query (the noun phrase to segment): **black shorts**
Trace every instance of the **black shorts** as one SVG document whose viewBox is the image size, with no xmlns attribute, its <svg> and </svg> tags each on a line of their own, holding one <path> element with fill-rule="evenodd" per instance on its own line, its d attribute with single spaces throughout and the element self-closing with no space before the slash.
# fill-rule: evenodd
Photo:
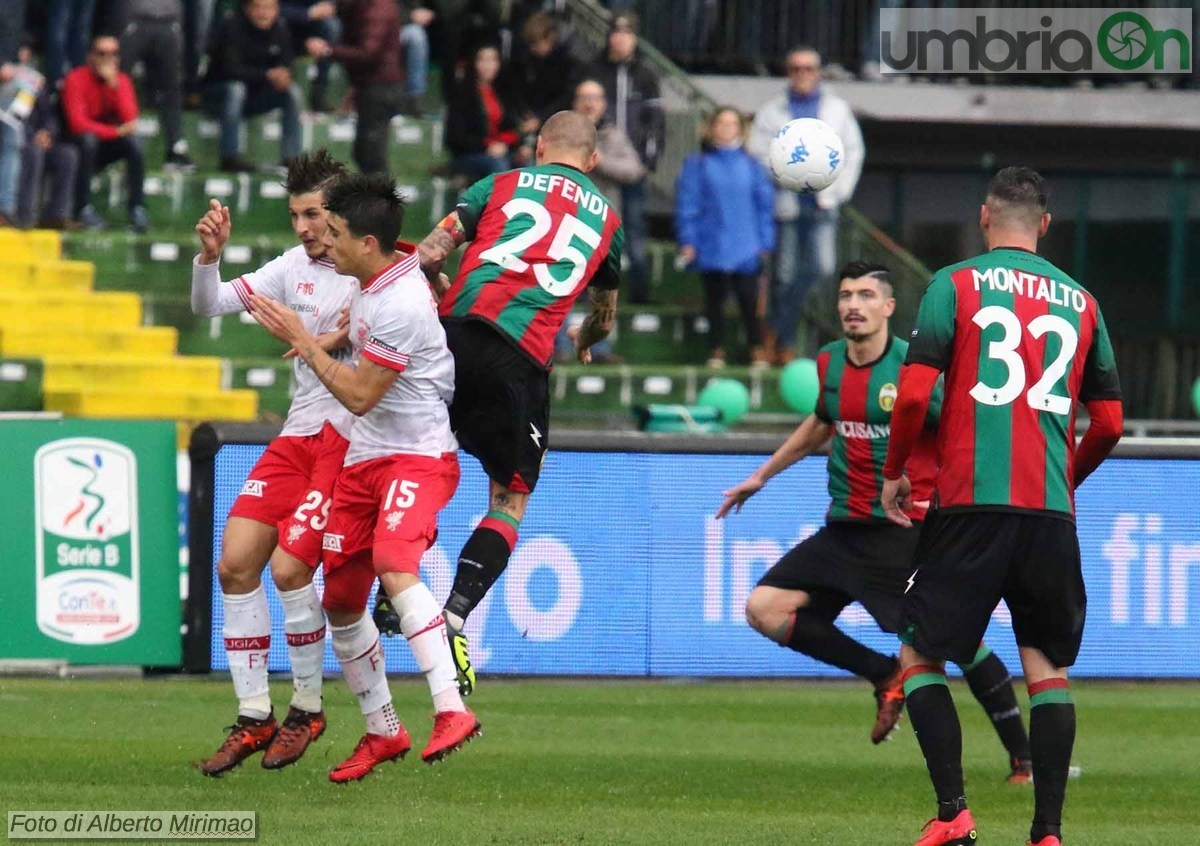
<svg viewBox="0 0 1200 846">
<path fill-rule="evenodd" d="M 490 479 L 515 492 L 531 493 L 536 485 L 548 443 L 549 431 L 549 375 L 491 326 L 480 320 L 443 320 L 449 348 L 455 359 L 455 394 L 450 409 L 450 421 L 461 447 L 479 460 Z"/>
<path fill-rule="evenodd" d="M 1049 515 L 1012 512 L 970 511 L 934 514 L 927 519 L 914 560 L 915 571 L 912 588 L 905 594 L 903 606 L 904 636 L 921 654 L 962 664 L 972 660 L 998 603 L 1003 599 L 1008 605 L 1018 646 L 1039 648 L 1057 667 L 1071 667 L 1079 652 L 1086 613 L 1086 599 L 1076 527 L 1070 520 Z"/>
<path fill-rule="evenodd" d="M 889 523 L 833 521 L 783 556 L 759 581 L 758 585 L 788 590 L 803 590 L 810 595 L 809 608 L 833 621 L 847 604 L 857 600 L 885 632 L 900 632 L 902 594 L 906 581 L 913 569 L 912 560 L 918 542 L 919 528 L 908 529 Z"/>
</svg>

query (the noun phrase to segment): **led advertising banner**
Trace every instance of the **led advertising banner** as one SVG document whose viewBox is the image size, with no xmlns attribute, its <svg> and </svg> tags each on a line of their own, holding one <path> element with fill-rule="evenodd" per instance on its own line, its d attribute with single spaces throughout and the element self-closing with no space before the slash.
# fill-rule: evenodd
<svg viewBox="0 0 1200 846">
<path fill-rule="evenodd" d="M 550 452 L 508 570 L 466 624 L 475 666 L 481 673 L 655 676 L 837 676 L 841 672 L 773 644 L 746 625 L 743 604 L 759 578 L 783 553 L 821 526 L 827 502 L 824 457 L 811 457 L 777 477 L 739 513 L 717 522 L 713 516 L 725 489 L 742 480 L 762 462 L 763 455 Z M 1200 673 L 1200 528 L 1191 506 L 1179 507 L 1181 492 L 1200 490 L 1200 460 L 1113 459 L 1105 463 L 1080 491 L 1078 523 L 1089 602 L 1087 627 L 1075 675 L 1107 677 L 1197 677 Z M 462 455 L 463 476 L 457 495 L 441 515 L 439 540 L 422 561 L 422 575 L 440 601 L 449 593 L 457 553 L 486 508 L 486 479 L 476 460 Z M 215 458 L 213 560 L 219 556 L 223 520 L 263 445 L 224 444 Z M 878 650 L 893 654 L 899 645 L 855 603 L 837 621 L 848 633 Z M 987 635 L 988 644 L 1013 668 L 1019 666 L 1006 607 L 999 606 Z M 282 609 L 267 577 L 272 617 L 271 670 L 288 669 Z M 227 669 L 222 640 L 222 609 L 214 572 L 212 580 L 211 668 Z M 402 638 L 385 640 L 389 671 L 415 673 L 415 665 Z M 337 673 L 337 663 L 327 645 L 325 670 Z"/>
</svg>

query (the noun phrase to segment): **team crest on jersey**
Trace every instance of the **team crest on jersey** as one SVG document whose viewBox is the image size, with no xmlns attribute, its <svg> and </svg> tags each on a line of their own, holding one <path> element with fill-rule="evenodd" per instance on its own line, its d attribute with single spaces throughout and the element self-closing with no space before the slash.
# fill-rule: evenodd
<svg viewBox="0 0 1200 846">
<path fill-rule="evenodd" d="M 898 394 L 897 386 L 893 383 L 889 382 L 881 386 L 878 396 L 879 407 L 886 412 L 891 412 Z"/>
<path fill-rule="evenodd" d="M 295 524 L 290 527 L 288 531 L 288 539 L 289 543 L 295 543 L 302 537 L 306 530 L 305 525 Z"/>
<path fill-rule="evenodd" d="M 392 532 L 397 531 L 403 519 L 405 512 L 401 511 L 394 511 L 386 516 L 386 525 L 388 530 Z"/>
<path fill-rule="evenodd" d="M 242 488 L 240 495 L 245 496 L 249 496 L 261 498 L 264 496 L 264 492 L 267 482 L 259 480 L 247 479 Z"/>
</svg>

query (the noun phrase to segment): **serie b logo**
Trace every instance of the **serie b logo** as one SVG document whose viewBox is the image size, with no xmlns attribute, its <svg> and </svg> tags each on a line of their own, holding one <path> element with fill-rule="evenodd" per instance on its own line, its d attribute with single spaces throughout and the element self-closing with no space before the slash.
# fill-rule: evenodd
<svg viewBox="0 0 1200 846">
<path fill-rule="evenodd" d="M 110 644 L 134 635 L 140 624 L 137 469 L 135 453 L 121 444 L 94 438 L 68 438 L 43 445 L 34 456 L 36 527 L 36 614 L 39 629 L 48 636 L 69 644 Z"/>
</svg>

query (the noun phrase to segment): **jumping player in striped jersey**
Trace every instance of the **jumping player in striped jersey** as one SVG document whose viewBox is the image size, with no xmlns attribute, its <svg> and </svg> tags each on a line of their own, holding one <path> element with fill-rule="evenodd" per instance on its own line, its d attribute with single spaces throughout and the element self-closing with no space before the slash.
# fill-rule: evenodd
<svg viewBox="0 0 1200 846">
<path fill-rule="evenodd" d="M 465 620 L 504 571 L 517 539 L 518 528 L 539 475 L 549 440 L 549 377 L 555 337 L 578 295 L 587 286 L 593 309 L 580 327 L 571 331 L 580 363 L 590 362 L 589 347 L 607 336 L 615 317 L 623 229 L 618 215 L 586 174 L 597 164 L 595 126 L 579 113 L 564 111 L 548 117 L 538 136 L 535 165 L 490 176 L 469 187 L 454 210 L 420 244 L 422 267 L 432 281 L 438 279 L 445 259 L 461 244 L 469 242 L 454 283 L 442 295 L 439 311 L 455 361 L 455 396 L 449 415 L 462 448 L 478 458 L 489 478 L 489 511 L 462 548 L 445 613 L 463 694 L 471 693 L 475 679 L 462 629 Z"/>
<path fill-rule="evenodd" d="M 838 311 L 845 337 L 821 348 L 817 359 L 821 390 L 816 410 L 757 472 L 727 492 L 716 516 L 720 519 L 741 506 L 773 477 L 832 440 L 827 468 L 830 503 L 824 527 L 790 551 L 764 575 L 747 600 L 746 615 L 751 627 L 783 646 L 858 675 L 874 684 L 877 707 L 871 739 L 876 745 L 887 738 L 898 722 L 904 705 L 900 666 L 894 657 L 884 655 L 849 637 L 833 623 L 849 603 L 859 601 L 885 632 L 899 632 L 901 602 L 918 534 L 890 523 L 881 507 L 882 472 L 897 380 L 909 344 L 890 335 L 889 318 L 896 307 L 887 267 L 862 261 L 849 264 L 840 271 Z M 971 691 L 988 714 L 1006 750 L 1011 769 L 1009 782 L 1029 783 L 1029 743 L 1006 666 L 982 643 L 962 668 Z M 919 522 L 929 507 L 936 467 L 934 436 L 938 411 L 936 394 L 908 466 L 915 490 L 909 516 Z"/>
<path fill-rule="evenodd" d="M 324 535 L 324 607 L 329 617 L 334 651 L 366 719 L 366 731 L 352 754 L 329 773 L 334 783 L 360 779 L 382 762 L 405 756 L 411 746 L 408 734 L 397 718 L 387 682 L 379 632 L 365 609 L 377 574 L 400 618 L 401 629 L 430 690 L 435 712 L 433 730 L 421 758 L 430 764 L 443 758 L 480 732 L 480 724 L 461 699 L 441 608 L 419 576 L 419 561 L 437 536 L 437 515 L 454 494 L 458 483 L 457 443 L 450 427 L 448 404 L 453 393 L 454 365 L 430 289 L 414 247 L 397 244 L 404 204 L 386 175 L 345 176 L 326 191 L 330 216 L 327 241 L 336 268 L 360 280 L 351 303 L 350 338 L 359 361 L 353 368 L 328 355 L 291 310 L 265 297 L 252 296 L 253 314 L 268 331 L 292 346 L 334 396 L 357 416 Z"/>
<path fill-rule="evenodd" d="M 296 391 L 281 432 L 253 468 L 226 521 L 217 571 L 222 590 L 224 640 L 238 705 L 238 715 L 219 751 L 199 766 L 206 775 L 221 775 L 264 748 L 263 767 L 278 768 L 296 761 L 326 727 L 322 704 L 322 669 L 326 620 L 312 578 L 321 556 L 322 531 L 330 509 L 330 496 L 346 450 L 353 416 L 328 392 L 304 360 L 294 359 Z M 325 150 L 300 155 L 289 162 L 286 183 L 292 227 L 301 243 L 256 270 L 222 284 L 220 258 L 232 230 L 229 210 L 214 199 L 195 227 L 202 246 L 192 268 L 191 302 L 194 313 L 209 317 L 247 311 L 253 294 L 261 294 L 285 303 L 333 355 L 349 356 L 347 331 L 340 323 L 355 280 L 336 271 L 324 245 L 328 215 L 323 206 L 327 184 L 347 171 Z M 261 579 L 267 560 L 284 609 L 284 626 L 294 687 L 289 713 L 281 725 L 275 720 L 269 695 L 267 661 L 272 623 Z"/>
<path fill-rule="evenodd" d="M 940 375 L 945 373 L 945 394 L 938 433 L 939 469 L 936 484 L 941 507 L 923 527 L 902 609 L 901 658 L 910 715 L 939 801 L 937 816 L 929 822 L 917 846 L 972 844 L 978 837 L 964 793 L 959 720 L 944 677 L 944 660 L 968 661 L 1001 598 L 1007 602 L 1030 696 L 1030 729 L 1035 799 L 1030 841 L 1037 846 L 1061 846 L 1061 816 L 1075 733 L 1075 712 L 1066 675 L 1081 645 L 1086 601 L 1074 515 L 1074 490 L 1104 460 L 1120 438 L 1123 423 L 1119 381 L 1109 337 L 1096 300 L 1080 284 L 1035 252 L 1050 223 L 1042 177 L 1026 167 L 1002 169 L 991 182 L 979 218 L 989 252 L 938 271 L 924 294 L 899 386 L 884 473 L 883 505 L 891 520 L 905 526 L 913 482 L 905 476 Z M 1077 402 L 1085 402 L 1092 423 L 1076 449 L 1075 418 Z"/>
</svg>

